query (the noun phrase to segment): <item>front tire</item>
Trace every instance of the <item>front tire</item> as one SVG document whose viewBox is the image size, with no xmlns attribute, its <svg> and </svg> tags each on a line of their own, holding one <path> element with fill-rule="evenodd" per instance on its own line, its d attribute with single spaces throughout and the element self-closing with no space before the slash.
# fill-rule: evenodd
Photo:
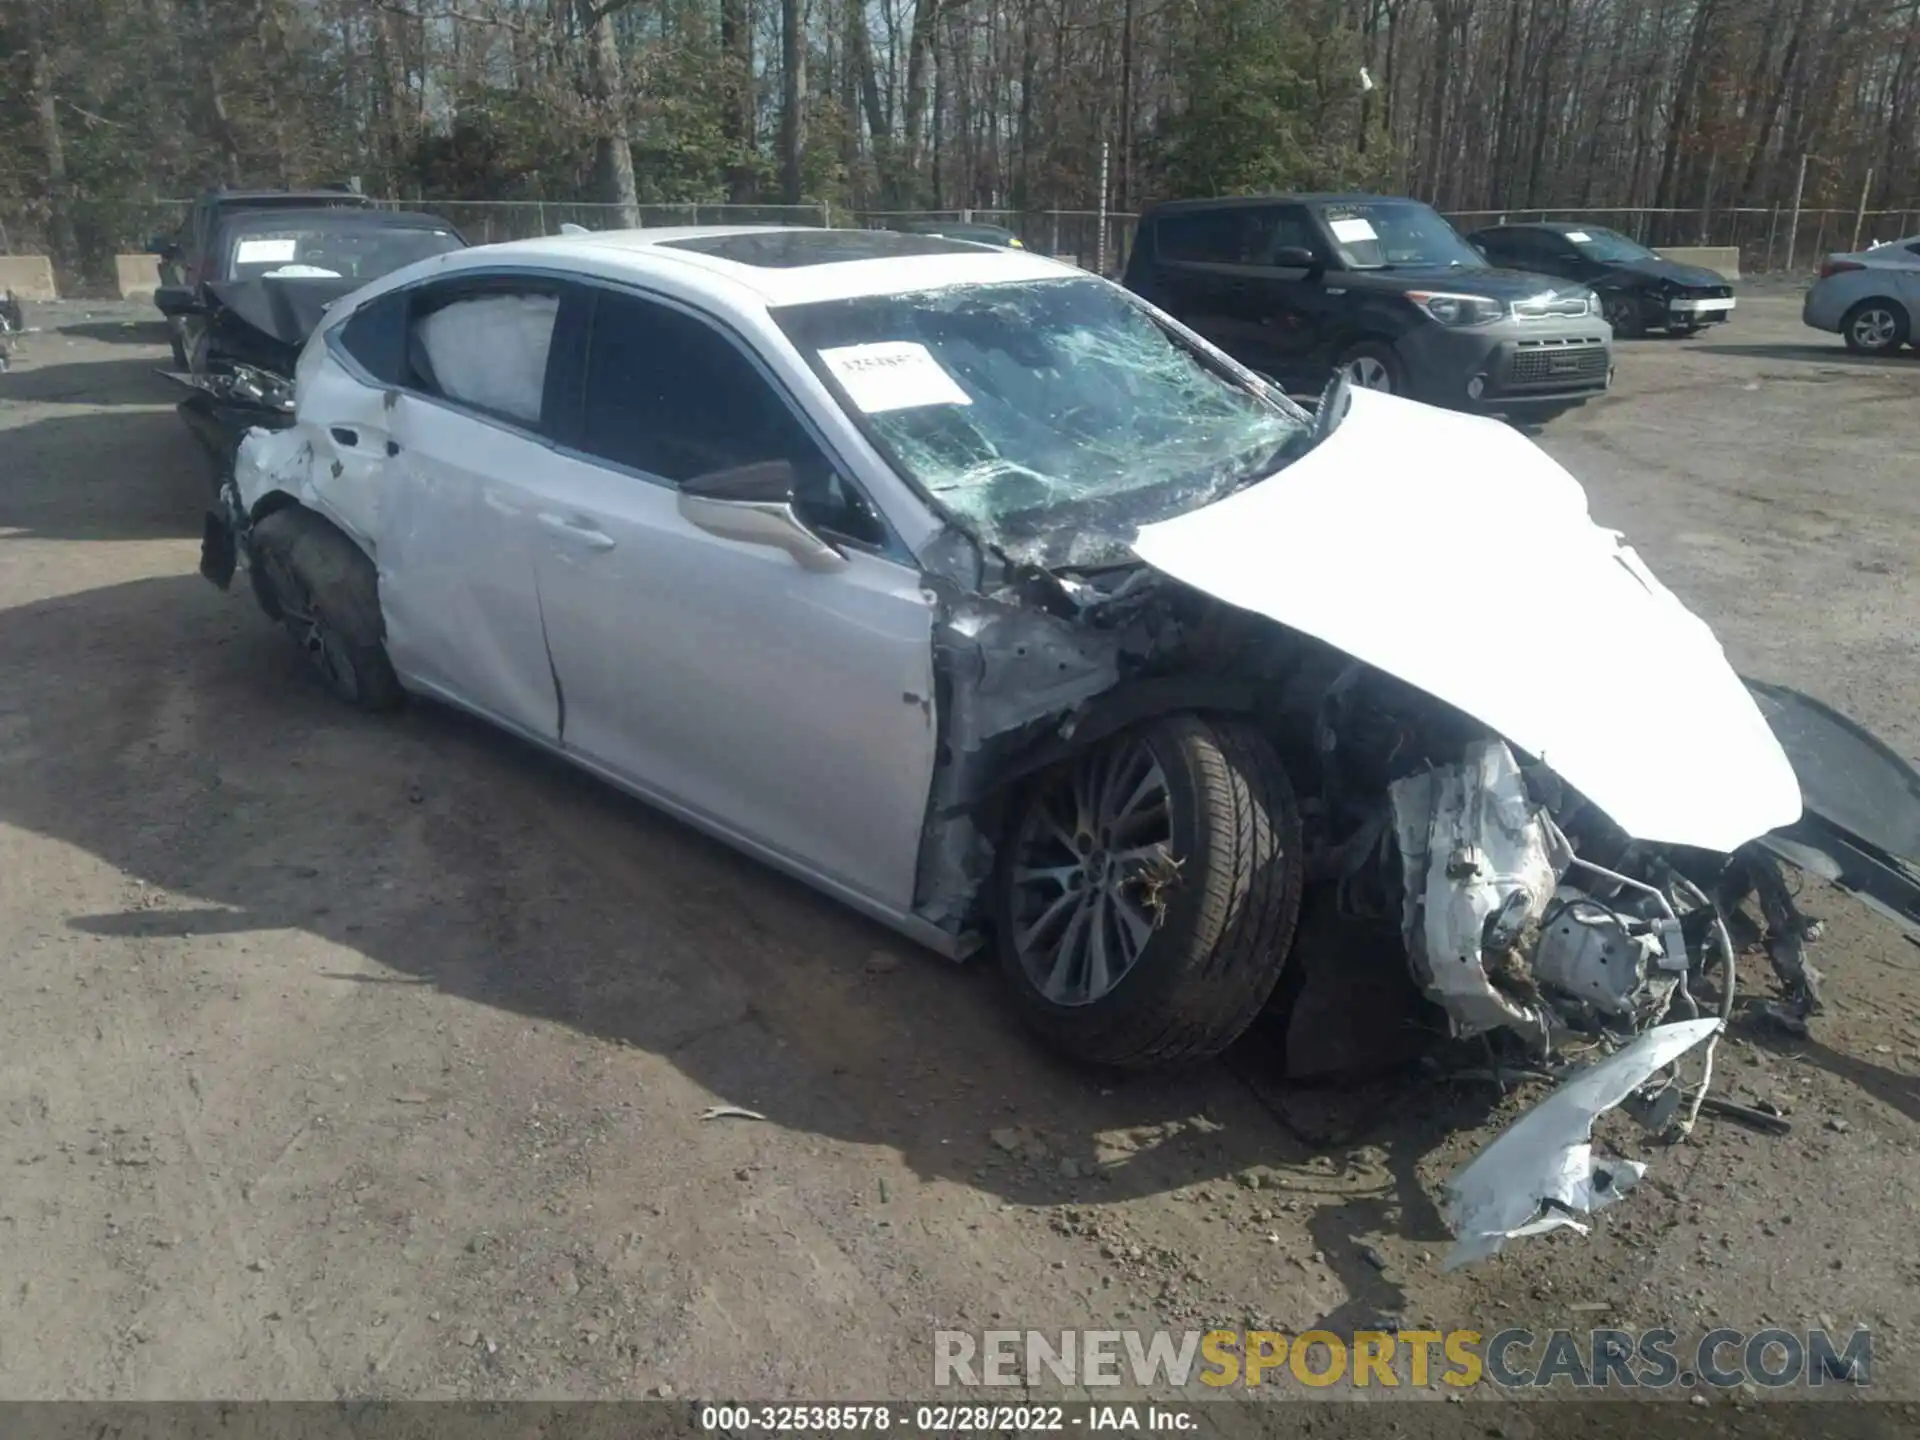
<svg viewBox="0 0 1920 1440">
<path fill-rule="evenodd" d="M 1602 296 L 1602 314 L 1611 327 L 1616 338 L 1623 339 L 1639 338 L 1645 334 L 1645 325 L 1638 296 L 1625 292 L 1613 292 Z"/>
<path fill-rule="evenodd" d="M 1292 787 L 1266 738 L 1244 721 L 1181 714 L 1147 721 L 1036 777 L 1018 797 L 994 882 L 1000 959 L 1017 1006 L 1028 1023 L 1066 1053 L 1087 1062 L 1133 1070 L 1191 1064 L 1218 1056 L 1259 1015 L 1281 974 L 1297 922 L 1303 885 L 1300 818 Z"/>
<path fill-rule="evenodd" d="M 1881 356 L 1896 352 L 1909 338 L 1909 322 L 1904 306 L 1886 299 L 1870 299 L 1858 303 L 1848 311 L 1841 324 L 1841 334 L 1848 349 L 1856 355 Z"/>
<path fill-rule="evenodd" d="M 342 531 L 314 512 L 293 504 L 263 517 L 252 527 L 250 547 L 257 583 L 273 601 L 271 610 L 308 656 L 326 687 L 343 702 L 372 713 L 392 710 L 401 703 L 404 694 L 384 648 L 384 625 L 379 605 L 377 574 L 371 561 Z"/>
</svg>

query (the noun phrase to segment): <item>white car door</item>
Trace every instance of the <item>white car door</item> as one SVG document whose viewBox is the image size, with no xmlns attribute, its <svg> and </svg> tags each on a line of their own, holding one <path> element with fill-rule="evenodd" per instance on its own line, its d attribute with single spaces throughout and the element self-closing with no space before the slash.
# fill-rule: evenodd
<svg viewBox="0 0 1920 1440">
<path fill-rule="evenodd" d="M 885 525 L 845 480 L 775 383 L 735 340 L 688 312 L 613 289 L 596 291 L 578 430 L 541 513 L 537 565 L 541 601 L 562 703 L 562 742 L 570 751 L 714 827 L 893 912 L 910 908 L 935 752 L 930 602 L 916 569 L 889 549 Z M 802 476 L 808 518 L 837 543 L 847 563 L 829 571 L 805 568 L 783 549 L 711 535 L 681 516 L 676 481 L 774 458 L 791 461 Z"/>
<path fill-rule="evenodd" d="M 555 282 L 469 273 L 382 297 L 355 314 L 339 332 L 336 344 L 362 373 L 320 376 L 303 388 L 303 424 L 335 457 L 337 482 L 363 472 L 378 492 L 371 529 L 390 658 L 406 682 L 550 743 L 558 734 L 558 704 L 541 625 L 532 540 L 542 476 L 557 464 L 544 417 L 549 350 L 564 287 Z"/>
</svg>

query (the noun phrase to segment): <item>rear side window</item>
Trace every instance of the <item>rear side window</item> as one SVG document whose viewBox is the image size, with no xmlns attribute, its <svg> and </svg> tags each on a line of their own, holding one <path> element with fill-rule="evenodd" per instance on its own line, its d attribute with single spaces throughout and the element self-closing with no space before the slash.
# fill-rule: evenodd
<svg viewBox="0 0 1920 1440">
<path fill-rule="evenodd" d="M 398 386 L 406 384 L 406 324 L 409 296 L 406 292 L 391 292 L 359 308 L 340 329 L 338 344 L 370 377 L 380 384 Z"/>
<path fill-rule="evenodd" d="M 459 294 L 441 304 L 417 299 L 408 332 L 406 366 L 410 386 L 461 405 L 529 426 L 540 423 L 550 347 L 559 308 L 559 295 L 551 290 L 490 287 L 477 293 Z"/>
<path fill-rule="evenodd" d="M 1155 222 L 1155 244 L 1159 258 L 1173 262 L 1241 263 L 1245 257 L 1249 216 L 1244 211 L 1211 210 L 1166 217 Z"/>
</svg>

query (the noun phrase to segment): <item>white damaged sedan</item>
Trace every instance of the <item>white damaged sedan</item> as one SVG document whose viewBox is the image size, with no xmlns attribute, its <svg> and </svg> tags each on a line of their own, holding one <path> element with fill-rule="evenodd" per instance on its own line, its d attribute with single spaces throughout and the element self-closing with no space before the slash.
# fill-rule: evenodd
<svg viewBox="0 0 1920 1440">
<path fill-rule="evenodd" d="M 1631 1090 L 1674 1056 L 1645 1037 L 1672 1019 L 1708 1043 L 1732 1004 L 1735 953 L 1763 941 L 1778 973 L 1777 1014 L 1802 1025 L 1820 1001 L 1807 936 L 1771 855 L 1812 865 L 1910 921 L 1917 912 L 1911 813 L 1861 802 L 1863 794 L 1920 796 L 1914 772 L 1831 711 L 1740 681 L 1713 636 L 1588 509 L 1580 485 L 1527 439 L 1505 426 L 1337 385 L 1310 415 L 1184 328 L 1112 284 L 1040 257 L 928 235 L 763 227 L 574 235 L 454 252 L 390 275 L 336 305 L 299 359 L 293 427 L 250 434 L 208 526 L 202 570 L 224 588 L 244 562 L 261 607 L 288 626 L 342 699 L 379 710 L 413 692 L 473 711 L 955 958 L 991 945 L 1029 1021 L 1076 1057 L 1138 1068 L 1217 1055 L 1269 1005 L 1290 963 L 1303 899 L 1330 892 L 1355 925 L 1386 923 L 1441 1028 L 1545 1059 L 1569 1036 L 1629 1048 L 1594 1094 Z M 1563 1172 L 1584 1137 L 1560 1129 L 1487 1249 L 1540 1209 L 1598 1204 Z"/>
</svg>

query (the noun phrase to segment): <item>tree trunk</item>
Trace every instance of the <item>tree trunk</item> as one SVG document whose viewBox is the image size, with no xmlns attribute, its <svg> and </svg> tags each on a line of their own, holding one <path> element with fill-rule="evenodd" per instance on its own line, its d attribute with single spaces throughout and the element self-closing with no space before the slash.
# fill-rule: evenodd
<svg viewBox="0 0 1920 1440">
<path fill-rule="evenodd" d="M 588 74 L 595 115 L 595 166 L 600 200 L 617 205 L 620 227 L 637 228 L 640 222 L 637 190 L 627 123 L 623 64 L 612 14 L 603 10 L 596 14 L 589 0 L 578 0 L 581 23 L 588 28 Z"/>
<path fill-rule="evenodd" d="M 803 0 L 781 0 L 781 20 L 782 98 L 780 124 L 780 156 L 782 202 L 787 205 L 799 205 L 804 197 L 803 152 L 805 142 L 806 42 Z"/>
<path fill-rule="evenodd" d="M 228 186 L 239 186 L 241 178 L 241 163 L 237 135 L 228 113 L 224 92 L 215 57 L 220 52 L 209 17 L 206 0 L 194 0 L 195 19 L 199 33 L 199 49 L 204 58 L 203 75 L 216 139 L 220 147 L 223 163 L 222 177 Z"/>
<path fill-rule="evenodd" d="M 938 0 L 914 0 L 908 48 L 904 110 L 905 149 L 904 170 L 916 185 L 925 156 L 925 124 L 927 116 L 928 68 L 933 59 L 940 6 Z"/>
<path fill-rule="evenodd" d="M 39 139 L 45 168 L 45 196 L 49 258 L 57 272 L 70 273 L 77 263 L 77 249 L 72 220 L 64 143 L 60 126 L 49 41 L 39 6 L 27 6 L 27 36 L 30 82 Z"/>
<path fill-rule="evenodd" d="M 721 0 L 721 46 L 724 60 L 722 126 L 733 155 L 728 168 L 728 195 L 733 204 L 749 203 L 755 198 L 753 168 L 749 161 L 755 149 L 755 111 L 753 69 L 753 16 L 750 0 Z"/>
<path fill-rule="evenodd" d="M 849 62 L 855 70 L 861 109 L 864 113 L 871 141 L 877 175 L 883 191 L 891 183 L 892 149 L 889 122 L 883 107 L 865 7 L 861 0 L 852 0 L 848 7 L 849 25 Z"/>
</svg>

